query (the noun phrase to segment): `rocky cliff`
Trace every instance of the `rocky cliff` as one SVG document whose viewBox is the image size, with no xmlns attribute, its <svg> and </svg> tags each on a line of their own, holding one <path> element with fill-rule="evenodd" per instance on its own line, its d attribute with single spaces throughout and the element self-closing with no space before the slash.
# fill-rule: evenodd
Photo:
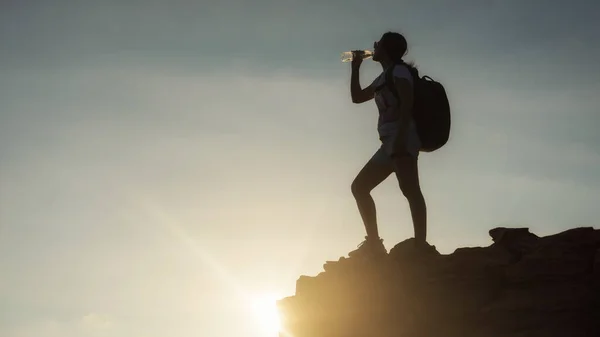
<svg viewBox="0 0 600 337">
<path fill-rule="evenodd" d="M 487 247 L 461 248 L 448 255 L 441 255 L 436 250 L 426 256 L 414 252 L 412 239 L 397 244 L 386 257 L 377 260 L 351 259 L 342 258 L 324 266 L 325 271 L 314 277 L 302 276 L 297 280 L 295 295 L 278 301 L 283 327 L 280 336 L 303 337 L 405 337 L 454 337 L 494 337 L 498 336 L 559 337 L 600 336 L 600 230 L 591 228 L 575 228 L 555 235 L 538 237 L 526 228 L 496 228 L 489 231 L 494 243 Z"/>
</svg>

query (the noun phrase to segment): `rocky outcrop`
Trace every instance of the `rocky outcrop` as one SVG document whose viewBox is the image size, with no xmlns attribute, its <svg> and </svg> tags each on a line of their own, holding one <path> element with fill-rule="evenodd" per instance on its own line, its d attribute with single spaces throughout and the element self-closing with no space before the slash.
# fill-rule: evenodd
<svg viewBox="0 0 600 337">
<path fill-rule="evenodd" d="M 386 257 L 376 259 L 342 258 L 336 262 L 325 264 L 325 271 L 313 277 L 301 276 L 297 282 L 295 295 L 278 301 L 283 328 L 280 336 L 301 337 L 350 337 L 354 336 L 405 337 L 493 337 L 497 336 L 558 337 L 600 336 L 600 231 L 592 228 L 575 228 L 552 236 L 538 237 L 526 228 L 496 228 L 489 231 L 494 243 L 487 247 L 461 248 L 448 255 L 439 254 L 435 249 L 425 255 L 414 250 L 412 238 L 397 244 Z"/>
</svg>

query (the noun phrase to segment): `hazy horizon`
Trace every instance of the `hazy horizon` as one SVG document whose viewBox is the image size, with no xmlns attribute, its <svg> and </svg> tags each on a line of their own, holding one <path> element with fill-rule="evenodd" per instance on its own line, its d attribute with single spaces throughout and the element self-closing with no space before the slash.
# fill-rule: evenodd
<svg viewBox="0 0 600 337">
<path fill-rule="evenodd" d="M 439 152 L 420 155 L 420 171 L 429 217 L 428 240 L 445 254 L 461 246 L 491 245 L 487 230 L 500 226 L 524 226 L 541 236 L 580 226 L 597 226 L 600 215 L 600 114 L 600 46 L 597 41 L 599 5 L 584 1 L 546 1 L 543 5 L 516 1 L 422 1 L 384 2 L 377 6 L 364 1 L 226 1 L 219 3 L 176 4 L 156 1 L 107 1 L 91 3 L 58 1 L 4 2 L 0 5 L 0 218 L 0 333 L 2 337 L 170 336 L 272 336 L 253 307 L 258 299 L 292 295 L 298 275 L 319 273 L 325 260 L 335 260 L 357 246 L 365 234 L 349 185 L 377 147 L 375 103 L 351 104 L 349 93 L 350 66 L 339 61 L 341 51 L 369 47 L 388 29 L 406 34 L 409 44 L 408 59 L 446 86 L 451 100 L 453 122 L 450 143 Z M 374 191 L 381 235 L 387 248 L 413 235 L 407 204 L 392 176 Z M 361 83 L 366 86 L 382 69 L 368 60 L 361 70 Z"/>
</svg>

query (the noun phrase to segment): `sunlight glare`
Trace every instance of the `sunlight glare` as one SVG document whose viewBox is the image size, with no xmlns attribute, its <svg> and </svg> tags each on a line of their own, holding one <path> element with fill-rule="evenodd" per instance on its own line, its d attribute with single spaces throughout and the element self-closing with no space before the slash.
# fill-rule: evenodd
<svg viewBox="0 0 600 337">
<path fill-rule="evenodd" d="M 271 336 L 276 336 L 280 329 L 280 317 L 276 305 L 276 301 L 280 298 L 272 294 L 263 294 L 253 298 L 251 302 L 251 309 L 259 324 L 264 330 L 267 333 Z"/>
</svg>

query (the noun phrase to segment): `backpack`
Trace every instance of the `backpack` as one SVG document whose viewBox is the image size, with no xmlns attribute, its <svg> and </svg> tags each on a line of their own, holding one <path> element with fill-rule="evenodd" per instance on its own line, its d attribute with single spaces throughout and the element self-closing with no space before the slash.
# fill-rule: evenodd
<svg viewBox="0 0 600 337">
<path fill-rule="evenodd" d="M 417 69 L 404 63 L 410 71 L 414 80 L 414 97 L 413 116 L 421 143 L 421 152 L 432 152 L 440 148 L 448 142 L 451 122 L 449 101 L 445 90 L 442 84 L 427 76 L 420 77 Z M 392 92 L 399 102 L 399 98 L 394 86 L 393 71 L 393 66 L 386 70 L 385 79 L 385 83 Z"/>
</svg>

